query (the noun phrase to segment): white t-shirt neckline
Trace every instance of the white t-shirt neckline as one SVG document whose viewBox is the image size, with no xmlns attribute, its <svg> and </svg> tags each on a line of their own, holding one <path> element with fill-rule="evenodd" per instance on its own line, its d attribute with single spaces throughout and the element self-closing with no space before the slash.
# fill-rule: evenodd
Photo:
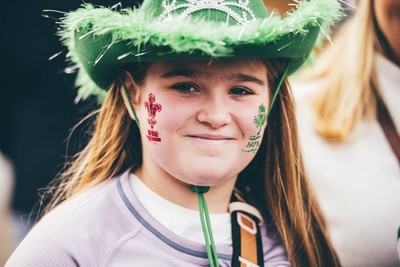
<svg viewBox="0 0 400 267">
<path fill-rule="evenodd" d="M 189 240 L 204 244 L 205 244 L 204 238 L 201 225 L 199 212 L 180 206 L 161 197 L 144 184 L 139 177 L 131 173 L 130 176 L 130 183 L 134 192 L 139 200 L 150 215 L 154 217 L 161 224 L 176 234 Z M 216 245 L 225 245 L 232 246 L 231 218 L 229 213 L 220 213 L 218 214 L 210 214 L 210 218 L 214 239 Z"/>
</svg>

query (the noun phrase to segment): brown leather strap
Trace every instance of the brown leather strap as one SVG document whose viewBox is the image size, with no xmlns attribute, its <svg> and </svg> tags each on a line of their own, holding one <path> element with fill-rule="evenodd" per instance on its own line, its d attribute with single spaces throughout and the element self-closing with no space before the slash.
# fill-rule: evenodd
<svg viewBox="0 0 400 267">
<path fill-rule="evenodd" d="M 393 121 L 385 105 L 382 100 L 378 97 L 378 120 L 381 127 L 385 135 L 385 136 L 389 143 L 393 152 L 397 158 L 397 159 L 400 165 L 400 137 L 397 131 Z"/>
<path fill-rule="evenodd" d="M 264 267 L 264 259 L 260 229 L 260 224 L 262 221 L 262 217 L 258 210 L 244 202 L 238 201 L 230 202 L 229 209 L 230 214 L 231 212 L 232 224 L 233 256 L 232 259 L 232 267 Z M 235 199 L 241 199 L 239 197 Z"/>
</svg>

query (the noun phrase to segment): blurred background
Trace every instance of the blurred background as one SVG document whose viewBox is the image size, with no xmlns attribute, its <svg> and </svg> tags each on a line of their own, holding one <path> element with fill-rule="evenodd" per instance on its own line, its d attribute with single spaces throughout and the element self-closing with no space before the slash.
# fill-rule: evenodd
<svg viewBox="0 0 400 267">
<path fill-rule="evenodd" d="M 85 142 L 84 129 L 79 129 L 72 135 L 67 149 L 67 141 L 70 130 L 82 118 L 97 106 L 91 101 L 75 103 L 74 74 L 65 74 L 65 53 L 56 34 L 57 20 L 62 15 L 57 12 L 44 12 L 44 10 L 68 11 L 76 9 L 83 2 L 79 1 L 45 1 L 6 1 L 1 7 L 1 46 L 2 60 L 0 106 L 0 246 L 0 266 L 34 223 L 40 210 L 41 193 L 61 169 L 66 158 L 76 153 Z M 118 2 L 100 1 L 91 1 L 91 3 L 110 6 Z M 123 6 L 131 6 L 141 1 L 120 1 Z M 269 7 L 281 1 L 265 1 Z"/>
<path fill-rule="evenodd" d="M 1 41 L 2 63 L 0 105 L 0 148 L 1 154 L 0 185 L 2 198 L 1 211 L 2 221 L 0 245 L 2 250 L 0 266 L 9 251 L 17 245 L 26 233 L 35 219 L 34 207 L 39 200 L 39 189 L 45 187 L 61 167 L 65 153 L 65 140 L 71 127 L 85 111 L 86 106 L 74 105 L 73 76 L 63 75 L 64 60 L 62 55 L 50 61 L 50 57 L 62 49 L 55 34 L 56 30 L 56 25 L 54 20 L 42 17 L 43 9 L 67 10 L 77 6 L 78 2 L 74 5 L 69 1 L 7 1 L 1 10 Z"/>
</svg>

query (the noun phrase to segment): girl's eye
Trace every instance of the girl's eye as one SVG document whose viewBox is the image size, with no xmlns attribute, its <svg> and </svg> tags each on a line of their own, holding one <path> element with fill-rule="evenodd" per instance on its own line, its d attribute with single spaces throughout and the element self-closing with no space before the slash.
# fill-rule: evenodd
<svg viewBox="0 0 400 267">
<path fill-rule="evenodd" d="M 248 95 L 252 95 L 253 93 L 252 91 L 244 87 L 236 87 L 232 88 L 229 92 L 229 94 L 237 95 L 241 96 Z"/>
<path fill-rule="evenodd" d="M 190 83 L 179 83 L 172 86 L 170 87 L 182 93 L 188 94 L 193 93 L 198 91 L 198 90 L 195 85 L 194 85 Z"/>
</svg>

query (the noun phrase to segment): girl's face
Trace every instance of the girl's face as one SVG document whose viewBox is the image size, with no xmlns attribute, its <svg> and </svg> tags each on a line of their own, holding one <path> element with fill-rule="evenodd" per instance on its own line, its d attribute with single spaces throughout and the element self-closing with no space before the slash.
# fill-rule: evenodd
<svg viewBox="0 0 400 267">
<path fill-rule="evenodd" d="M 265 116 L 269 106 L 269 92 L 266 67 L 261 63 L 252 60 L 228 61 L 210 63 L 205 61 L 185 61 L 153 63 L 149 68 L 146 76 L 138 91 L 140 100 L 134 105 L 140 124 L 141 139 L 143 147 L 143 164 L 140 171 L 145 175 L 172 178 L 186 184 L 214 186 L 223 184 L 229 181 L 233 184 L 238 174 L 249 164 L 254 157 L 263 137 L 264 130 L 266 126 Z"/>
<path fill-rule="evenodd" d="M 400 62 L 400 0 L 374 0 L 374 7 L 376 19 L 379 27 L 382 32 L 387 40 L 393 52 L 396 57 L 398 62 Z"/>
</svg>

